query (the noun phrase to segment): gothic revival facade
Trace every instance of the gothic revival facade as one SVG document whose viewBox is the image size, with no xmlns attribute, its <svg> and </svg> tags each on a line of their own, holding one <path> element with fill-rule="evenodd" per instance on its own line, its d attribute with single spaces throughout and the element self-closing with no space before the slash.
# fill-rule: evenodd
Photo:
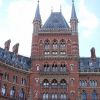
<svg viewBox="0 0 100 100">
<path fill-rule="evenodd" d="M 5 48 L 0 48 L 0 100 L 99 100 L 100 98 L 100 93 L 99 95 L 100 89 L 100 78 L 99 80 L 100 74 L 100 58 L 97 58 L 95 54 L 95 48 L 91 48 L 91 57 L 80 57 L 79 55 L 78 26 L 78 20 L 75 9 L 74 2 L 72 2 L 72 8 L 70 21 L 70 25 L 68 24 L 63 15 L 61 11 L 59 12 L 52 12 L 46 22 L 42 26 L 42 21 L 40 13 L 39 4 L 39 2 L 37 6 L 35 16 L 33 22 L 32 46 L 31 51 L 31 57 L 29 58 L 18 54 L 19 43 L 18 45 L 18 43 L 13 46 L 13 50 L 11 53 L 9 50 L 11 40 L 6 41 L 5 44 Z"/>
</svg>

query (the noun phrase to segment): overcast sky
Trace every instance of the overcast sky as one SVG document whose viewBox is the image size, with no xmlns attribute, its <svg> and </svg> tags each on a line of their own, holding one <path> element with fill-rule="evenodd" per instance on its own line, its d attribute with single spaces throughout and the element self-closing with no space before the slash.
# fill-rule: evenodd
<svg viewBox="0 0 100 100">
<path fill-rule="evenodd" d="M 31 52 L 31 47 L 32 31 L 33 27 L 32 26 L 32 22 L 34 18 L 36 8 L 37 4 L 37 0 L 0 0 L 0 47 L 4 48 L 4 42 L 9 39 L 11 39 L 11 44 L 10 51 L 12 51 L 12 47 L 15 43 L 19 43 L 20 44 L 19 49 L 19 54 L 26 56 L 30 56 Z M 100 15 L 99 8 L 100 0 L 75 0 L 75 5 L 77 16 L 79 20 L 79 42 L 80 52 L 80 56 L 84 56 L 86 57 L 90 56 L 90 51 L 91 47 L 95 47 L 97 56 L 100 57 L 100 19 Z M 42 24 L 44 24 L 44 23 L 49 16 L 51 12 L 51 8 L 55 11 L 57 12 L 60 11 L 60 6 L 61 4 L 62 12 L 69 25 L 69 22 L 71 14 L 72 0 L 40 0 L 40 11 L 42 19 Z"/>
</svg>

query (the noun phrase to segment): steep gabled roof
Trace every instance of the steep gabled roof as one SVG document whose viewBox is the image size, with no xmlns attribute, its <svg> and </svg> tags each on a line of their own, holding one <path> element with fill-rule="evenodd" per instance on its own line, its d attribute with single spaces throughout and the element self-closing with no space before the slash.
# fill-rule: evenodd
<svg viewBox="0 0 100 100">
<path fill-rule="evenodd" d="M 74 1 L 72 1 L 72 8 L 71 19 L 77 19 L 76 11 L 75 10 Z"/>
<path fill-rule="evenodd" d="M 39 1 L 37 7 L 35 14 L 34 20 L 32 21 L 40 21 L 41 23 L 41 18 L 39 6 Z"/>
<path fill-rule="evenodd" d="M 68 29 L 69 27 L 66 21 L 61 12 L 52 12 L 48 19 L 45 23 L 42 28 L 49 29 Z"/>
</svg>

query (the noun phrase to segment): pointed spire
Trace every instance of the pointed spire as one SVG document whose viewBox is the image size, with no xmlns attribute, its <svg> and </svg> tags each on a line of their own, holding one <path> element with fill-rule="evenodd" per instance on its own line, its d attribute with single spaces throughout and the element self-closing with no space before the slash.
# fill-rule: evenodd
<svg viewBox="0 0 100 100">
<path fill-rule="evenodd" d="M 41 23 L 41 19 L 39 6 L 39 0 L 38 1 L 37 7 L 34 19 L 34 21 L 40 21 Z"/>
<path fill-rule="evenodd" d="M 77 19 L 75 8 L 74 4 L 74 0 L 72 0 L 72 10 L 71 19 Z"/>
</svg>

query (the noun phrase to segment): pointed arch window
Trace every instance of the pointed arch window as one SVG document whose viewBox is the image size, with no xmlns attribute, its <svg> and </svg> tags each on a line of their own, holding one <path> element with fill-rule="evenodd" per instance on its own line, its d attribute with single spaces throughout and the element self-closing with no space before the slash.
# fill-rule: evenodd
<svg viewBox="0 0 100 100">
<path fill-rule="evenodd" d="M 97 94 L 95 89 L 92 93 L 92 100 L 98 100 Z"/>
<path fill-rule="evenodd" d="M 66 65 L 65 64 L 61 64 L 60 67 L 60 71 L 62 72 L 66 72 Z"/>
<path fill-rule="evenodd" d="M 44 64 L 44 72 L 46 72 L 50 71 L 50 67 L 49 64 Z"/>
<path fill-rule="evenodd" d="M 25 100 L 25 94 L 23 88 L 19 91 L 19 100 Z"/>
<path fill-rule="evenodd" d="M 13 86 L 10 91 L 10 97 L 13 98 L 15 97 L 15 87 Z"/>
<path fill-rule="evenodd" d="M 57 87 L 57 85 L 58 83 L 56 79 L 53 79 L 51 85 L 52 83 L 52 87 Z"/>
<path fill-rule="evenodd" d="M 43 82 L 43 86 L 45 87 L 49 87 L 49 82 L 46 78 Z"/>
<path fill-rule="evenodd" d="M 66 80 L 64 79 L 63 78 L 60 82 L 60 84 L 63 88 L 67 86 Z"/>
<path fill-rule="evenodd" d="M 62 100 L 67 100 L 68 99 L 66 94 L 64 93 L 62 93 L 60 97 L 61 99 Z"/>
<path fill-rule="evenodd" d="M 57 100 L 58 97 L 56 93 L 52 94 L 52 100 Z"/>
<path fill-rule="evenodd" d="M 43 100 L 48 100 L 49 98 L 49 94 L 48 93 L 44 93 L 43 96 Z"/>
<path fill-rule="evenodd" d="M 57 64 L 53 64 L 52 66 L 52 70 L 53 72 L 57 72 L 58 71 L 58 67 Z"/>
<path fill-rule="evenodd" d="M 57 49 L 58 49 L 58 41 L 57 40 L 53 40 L 52 46 L 54 50 Z"/>
<path fill-rule="evenodd" d="M 1 89 L 1 92 L 2 96 L 6 96 L 7 88 L 6 90 L 6 85 L 4 84 Z"/>
<path fill-rule="evenodd" d="M 65 49 L 66 45 L 66 43 L 64 39 L 63 38 L 60 42 L 60 49 Z"/>
<path fill-rule="evenodd" d="M 50 48 L 50 42 L 51 41 L 47 40 L 44 42 L 44 46 L 45 50 L 51 49 Z"/>
<path fill-rule="evenodd" d="M 84 89 L 81 95 L 81 100 L 87 100 L 87 94 L 85 90 Z"/>
</svg>

